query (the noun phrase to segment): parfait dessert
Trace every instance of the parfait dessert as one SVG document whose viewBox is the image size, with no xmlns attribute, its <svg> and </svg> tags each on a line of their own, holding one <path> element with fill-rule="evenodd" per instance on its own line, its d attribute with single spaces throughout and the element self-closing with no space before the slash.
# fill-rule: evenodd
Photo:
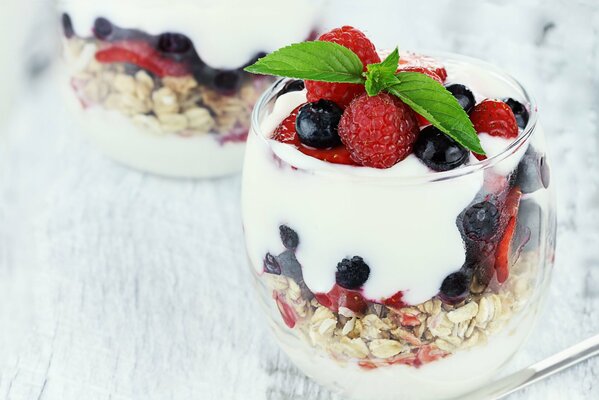
<svg viewBox="0 0 599 400">
<path fill-rule="evenodd" d="M 533 99 L 514 79 L 485 62 L 454 55 L 427 56 L 411 53 L 379 52 L 360 30 L 344 26 L 322 35 L 317 41 L 288 46 L 256 62 L 248 71 L 296 78 L 280 80 L 263 97 L 254 112 L 244 169 L 243 190 L 243 216 L 248 254 L 259 295 L 280 346 L 305 373 L 325 385 L 356 399 L 442 399 L 462 395 L 495 378 L 500 367 L 514 354 L 527 337 L 534 322 L 553 261 L 555 224 L 543 135 Z"/>
<path fill-rule="evenodd" d="M 123 163 L 142 170 L 169 176 L 186 177 L 211 177 L 237 172 L 241 167 L 251 112 L 258 97 L 273 81 L 243 71 L 244 67 L 286 43 L 310 38 L 316 28 L 320 0 L 311 0 L 300 5 L 290 0 L 260 0 L 249 2 L 238 0 L 149 0 L 107 0 L 100 2 L 84 0 L 60 0 L 59 4 L 64 34 L 64 52 L 70 86 L 68 96 L 82 120 L 82 128 L 110 156 Z"/>
</svg>

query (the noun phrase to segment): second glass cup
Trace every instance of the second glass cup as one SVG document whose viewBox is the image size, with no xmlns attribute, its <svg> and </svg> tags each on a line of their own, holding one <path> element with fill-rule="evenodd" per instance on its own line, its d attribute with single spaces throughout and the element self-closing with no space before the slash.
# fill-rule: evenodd
<svg viewBox="0 0 599 400">
<path fill-rule="evenodd" d="M 536 103 L 519 83 L 490 64 L 465 57 L 447 55 L 439 56 L 451 76 L 486 97 L 511 97 L 527 105 L 531 115 L 519 138 L 497 155 L 452 171 L 409 176 L 402 173 L 402 165 L 387 170 L 332 164 L 309 157 L 287 144 L 271 140 L 269 135 L 286 114 L 306 99 L 300 92 L 291 95 L 288 105 L 276 100 L 285 80 L 272 87 L 257 105 L 249 138 L 243 178 L 243 212 L 247 249 L 259 298 L 279 344 L 297 366 L 309 376 L 328 387 L 359 400 L 446 399 L 469 392 L 497 377 L 498 370 L 516 353 L 529 334 L 535 322 L 553 264 L 555 216 L 542 128 L 537 123 Z M 366 262 L 371 275 L 351 278 L 368 279 L 359 290 L 345 289 L 337 273 L 352 264 L 356 272 Z M 478 229 L 487 229 L 476 221 L 495 215 L 497 223 L 484 239 L 470 233 L 466 219 Z M 402 162 L 416 168 L 419 161 L 413 158 Z"/>
<path fill-rule="evenodd" d="M 64 36 L 64 54 L 70 87 L 68 95 L 75 114 L 81 118 L 81 129 L 111 157 L 125 164 L 148 172 L 177 177 L 214 177 L 238 172 L 241 167 L 251 112 L 258 97 L 273 81 L 267 78 L 251 76 L 243 71 L 244 67 L 254 62 L 256 58 L 287 43 L 308 39 L 316 28 L 321 1 L 300 2 L 267 0 L 247 2 L 239 0 L 213 1 L 207 0 L 93 1 L 83 0 L 59 0 Z"/>
</svg>

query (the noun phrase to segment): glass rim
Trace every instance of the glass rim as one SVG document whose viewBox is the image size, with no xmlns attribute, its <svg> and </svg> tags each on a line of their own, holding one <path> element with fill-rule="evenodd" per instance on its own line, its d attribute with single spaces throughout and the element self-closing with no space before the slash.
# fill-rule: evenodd
<svg viewBox="0 0 599 400">
<path fill-rule="evenodd" d="M 418 53 L 450 61 L 454 60 L 474 64 L 485 68 L 485 72 L 510 84 L 520 91 L 528 106 L 529 120 L 519 137 L 515 140 L 501 152 L 484 160 L 472 163 L 456 169 L 428 174 L 420 175 L 400 175 L 380 174 L 350 175 L 341 168 L 335 171 L 330 169 L 322 170 L 315 168 L 303 168 L 294 166 L 294 168 L 315 174 L 330 176 L 351 176 L 353 180 L 384 181 L 390 181 L 406 183 L 419 183 L 443 181 L 482 172 L 493 167 L 517 153 L 519 149 L 529 141 L 536 129 L 538 118 L 538 107 L 535 99 L 527 89 L 518 80 L 501 68 L 489 62 L 477 58 L 449 52 L 427 52 Z M 261 130 L 261 115 L 263 110 L 276 95 L 284 83 L 293 79 L 289 78 L 280 78 L 274 83 L 261 95 L 252 112 L 250 133 L 257 136 L 270 147 L 269 140 Z"/>
</svg>

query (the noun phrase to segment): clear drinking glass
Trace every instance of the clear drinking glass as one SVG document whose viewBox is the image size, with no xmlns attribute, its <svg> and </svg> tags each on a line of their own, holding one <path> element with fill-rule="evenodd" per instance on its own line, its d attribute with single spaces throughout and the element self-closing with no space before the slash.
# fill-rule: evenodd
<svg viewBox="0 0 599 400">
<path fill-rule="evenodd" d="M 277 341 L 290 358 L 304 373 L 322 384 L 357 400 L 442 399 L 458 396 L 488 383 L 525 342 L 536 320 L 553 265 L 555 242 L 555 209 L 542 128 L 537 121 L 537 105 L 523 86 L 494 66 L 474 59 L 448 54 L 438 56 L 449 69 L 460 70 L 471 86 L 489 89 L 497 98 L 512 97 L 529 106 L 530 118 L 520 137 L 499 155 L 454 170 L 419 176 L 406 176 L 384 170 L 330 164 L 301 155 L 287 145 L 266 138 L 275 124 L 270 120 L 277 94 L 285 81 L 279 81 L 265 93 L 254 110 L 245 161 L 242 193 L 244 228 L 249 259 L 257 293 Z M 338 261 L 355 256 L 363 257 L 370 264 L 372 285 L 386 289 L 390 296 L 369 301 L 372 286 L 359 291 L 341 290 L 334 280 Z M 465 235 L 464 214 L 475 212 L 484 203 L 492 203 L 499 214 L 497 230 L 485 241 Z M 462 282 L 465 291 L 448 296 L 444 288 Z M 429 270 L 418 267 L 423 259 L 432 266 Z M 461 257 L 463 264 L 452 268 L 450 264 Z"/>
<path fill-rule="evenodd" d="M 291 1 L 261 0 L 250 2 L 239 0 L 214 1 L 210 0 L 107 0 L 99 2 L 84 0 L 59 0 L 58 5 L 64 33 L 64 61 L 69 83 L 66 95 L 75 115 L 81 117 L 81 129 L 111 157 L 132 167 L 163 175 L 181 177 L 210 177 L 230 174 L 240 170 L 252 109 L 259 96 L 273 81 L 268 78 L 252 76 L 242 69 L 267 52 L 274 50 L 289 42 L 297 42 L 307 39 L 317 27 L 320 1 L 313 0 L 300 4 Z"/>
</svg>

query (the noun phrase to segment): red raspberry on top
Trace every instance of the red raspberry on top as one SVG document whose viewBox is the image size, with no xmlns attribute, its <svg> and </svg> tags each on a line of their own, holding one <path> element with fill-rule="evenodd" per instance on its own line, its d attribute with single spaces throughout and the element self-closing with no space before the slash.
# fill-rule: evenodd
<svg viewBox="0 0 599 400">
<path fill-rule="evenodd" d="M 347 108 L 341 119 L 339 126 L 339 136 L 349 151 L 353 160 L 362 165 L 377 168 L 389 168 L 405 158 L 412 152 L 413 146 L 419 132 L 417 119 L 414 112 L 405 104 L 395 97 L 385 93 L 372 97 L 365 94 L 353 100 Z"/>
<path fill-rule="evenodd" d="M 439 83 L 443 85 L 443 79 L 435 72 L 431 69 L 426 68 L 421 66 L 413 66 L 407 65 L 409 66 L 400 66 L 398 71 L 407 72 L 416 72 L 424 74 L 430 77 Z M 430 125 L 430 122 L 425 118 L 419 114 L 416 114 L 418 120 L 419 126 L 425 126 Z M 445 71 L 444 67 L 442 71 Z"/>
<path fill-rule="evenodd" d="M 361 31 L 350 26 L 344 26 L 333 30 L 320 36 L 318 40 L 323 41 L 336 43 L 345 47 L 356 53 L 364 65 L 364 70 L 366 70 L 366 65 L 380 62 L 381 61 L 375 47 L 372 43 Z M 309 102 L 313 102 L 322 99 L 330 100 L 344 108 L 356 97 L 365 92 L 364 85 L 341 83 L 332 83 L 312 81 L 306 81 L 307 97 Z"/>
<path fill-rule="evenodd" d="M 477 133 L 486 133 L 492 136 L 496 136 L 510 139 L 518 137 L 518 127 L 516 119 L 512 110 L 508 105 L 501 101 L 487 99 L 475 106 L 470 115 L 471 120 Z"/>
</svg>

